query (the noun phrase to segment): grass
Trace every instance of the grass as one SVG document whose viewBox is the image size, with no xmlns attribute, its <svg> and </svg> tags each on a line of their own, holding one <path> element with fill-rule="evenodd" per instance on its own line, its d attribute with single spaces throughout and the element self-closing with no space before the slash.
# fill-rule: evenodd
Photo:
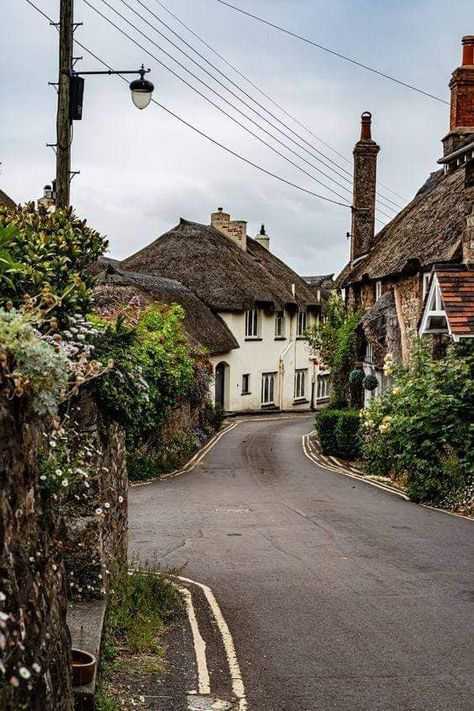
<svg viewBox="0 0 474 711">
<path fill-rule="evenodd" d="M 159 641 L 160 636 L 184 609 L 183 599 L 174 582 L 174 574 L 158 572 L 148 565 L 144 569 L 133 571 L 122 571 L 114 582 L 114 587 L 111 593 L 105 621 L 105 633 L 101 653 L 101 659 L 96 697 L 97 711 L 117 711 L 122 708 L 116 695 L 120 685 L 118 678 L 121 673 L 144 675 L 160 671 L 163 667 L 164 650 Z"/>
</svg>

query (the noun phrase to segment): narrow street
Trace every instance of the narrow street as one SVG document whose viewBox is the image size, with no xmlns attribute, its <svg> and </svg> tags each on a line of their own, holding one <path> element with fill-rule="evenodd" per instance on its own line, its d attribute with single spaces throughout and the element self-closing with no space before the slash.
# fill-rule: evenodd
<svg viewBox="0 0 474 711">
<path fill-rule="evenodd" d="M 474 709 L 472 682 L 473 641 L 467 621 L 472 620 L 474 533 L 473 522 L 415 505 L 369 485 L 316 467 L 303 453 L 301 437 L 312 429 L 312 418 L 300 417 L 291 419 L 247 420 L 225 434 L 195 470 L 165 481 L 130 490 L 130 554 L 168 568 L 183 568 L 182 575 L 211 586 L 232 633 L 245 684 L 249 711 L 466 711 Z"/>
</svg>

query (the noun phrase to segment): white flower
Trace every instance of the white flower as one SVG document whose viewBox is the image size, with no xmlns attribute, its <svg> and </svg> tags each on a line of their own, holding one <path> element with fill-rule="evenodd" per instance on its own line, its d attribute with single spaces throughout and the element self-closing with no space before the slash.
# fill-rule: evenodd
<svg viewBox="0 0 474 711">
<path fill-rule="evenodd" d="M 55 472 L 57 476 L 61 476 L 62 474 L 62 470 L 60 469 L 56 469 L 56 472 Z"/>
<path fill-rule="evenodd" d="M 35 661 L 32 665 L 32 670 L 39 674 L 41 671 L 41 666 L 36 662 Z"/>
<path fill-rule="evenodd" d="M 53 564 L 52 567 L 53 571 L 55 571 L 56 573 L 57 569 L 58 569 L 56 564 Z"/>
<path fill-rule="evenodd" d="M 49 443 L 50 447 L 55 448 L 57 446 L 57 442 L 54 440 L 50 440 Z"/>
<path fill-rule="evenodd" d="M 104 505 L 105 508 L 108 509 L 110 508 L 110 503 L 106 502 Z"/>
<path fill-rule="evenodd" d="M 30 562 L 34 562 L 35 560 L 36 559 L 32 556 L 30 556 L 29 559 Z"/>
<path fill-rule="evenodd" d="M 9 619 L 9 615 L 3 612 L 0 612 L 0 620 L 5 621 L 7 621 Z"/>
<path fill-rule="evenodd" d="M 45 481 L 47 479 L 46 475 L 41 475 L 40 478 L 41 481 Z"/>
<path fill-rule="evenodd" d="M 20 676 L 24 679 L 28 679 L 31 677 L 31 673 L 27 668 L 22 666 L 21 668 L 20 666 L 18 671 Z"/>
<path fill-rule="evenodd" d="M 97 507 L 95 511 L 96 515 L 101 515 L 103 512 L 101 508 L 99 507 L 98 509 Z"/>
<path fill-rule="evenodd" d="M 119 496 L 118 498 L 118 502 L 121 503 L 123 503 L 124 499 L 123 496 Z"/>
<path fill-rule="evenodd" d="M 1 590 L 0 592 L 0 602 L 4 602 L 6 600 L 6 596 Z"/>
<path fill-rule="evenodd" d="M 62 482 L 62 486 L 64 487 L 68 487 L 68 481 L 67 479 L 63 479 Z"/>
</svg>

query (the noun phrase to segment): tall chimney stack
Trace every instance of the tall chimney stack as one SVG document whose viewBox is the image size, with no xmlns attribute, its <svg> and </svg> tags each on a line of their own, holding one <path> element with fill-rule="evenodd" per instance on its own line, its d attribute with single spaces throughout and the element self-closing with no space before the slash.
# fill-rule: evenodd
<svg viewBox="0 0 474 711">
<path fill-rule="evenodd" d="M 462 38 L 463 51 L 462 56 L 462 65 L 456 68 L 453 73 L 449 85 L 451 92 L 450 125 L 450 131 L 443 141 L 445 156 L 460 148 L 466 140 L 472 139 L 474 132 L 474 35 L 467 35 Z"/>
<path fill-rule="evenodd" d="M 377 158 L 380 148 L 371 138 L 371 128 L 372 116 L 370 112 L 364 112 L 361 116 L 361 135 L 353 150 L 354 160 L 352 220 L 351 243 L 351 263 L 369 252 L 374 243 L 375 223 L 376 177 Z"/>
</svg>

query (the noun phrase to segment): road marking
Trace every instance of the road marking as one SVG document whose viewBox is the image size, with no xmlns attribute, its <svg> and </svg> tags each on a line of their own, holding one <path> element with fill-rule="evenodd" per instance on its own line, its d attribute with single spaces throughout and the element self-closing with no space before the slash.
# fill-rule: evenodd
<svg viewBox="0 0 474 711">
<path fill-rule="evenodd" d="M 315 429 L 309 433 L 302 436 L 302 445 L 303 451 L 308 459 L 322 468 L 360 481 L 388 492 L 394 494 L 407 501 L 412 501 L 409 497 L 401 491 L 384 484 L 370 480 L 359 473 L 353 467 L 349 467 L 350 471 L 337 467 L 329 465 L 326 457 L 319 452 L 311 440 L 311 436 L 315 434 Z M 418 504 L 422 507 L 469 521 L 474 522 L 473 518 L 465 516 L 461 514 L 425 504 Z M 336 459 L 331 457 L 329 459 Z"/>
<path fill-rule="evenodd" d="M 299 415 L 288 415 L 270 416 L 254 417 L 242 419 L 238 419 L 232 424 L 227 426 L 220 432 L 216 434 L 180 469 L 143 482 L 133 482 L 128 486 L 131 488 L 137 488 L 154 484 L 176 477 L 194 469 L 203 459 L 207 454 L 219 441 L 222 437 L 242 423 L 253 421 L 251 422 L 259 421 L 297 419 L 302 418 L 303 414 Z"/>
<path fill-rule="evenodd" d="M 191 593 L 187 588 L 179 586 L 179 589 L 185 600 L 186 607 L 188 618 L 192 633 L 197 666 L 198 686 L 198 694 L 211 694 L 210 684 L 210 680 L 207 662 L 206 651 L 206 643 L 200 632 L 194 607 Z"/>
<path fill-rule="evenodd" d="M 187 578 L 179 576 L 180 581 L 197 586 L 203 591 L 212 612 L 222 638 L 229 668 L 232 685 L 232 691 L 238 703 L 237 711 L 247 711 L 248 707 L 246 697 L 245 688 L 232 636 L 218 603 L 211 589 L 207 586 L 203 584 Z"/>
</svg>

